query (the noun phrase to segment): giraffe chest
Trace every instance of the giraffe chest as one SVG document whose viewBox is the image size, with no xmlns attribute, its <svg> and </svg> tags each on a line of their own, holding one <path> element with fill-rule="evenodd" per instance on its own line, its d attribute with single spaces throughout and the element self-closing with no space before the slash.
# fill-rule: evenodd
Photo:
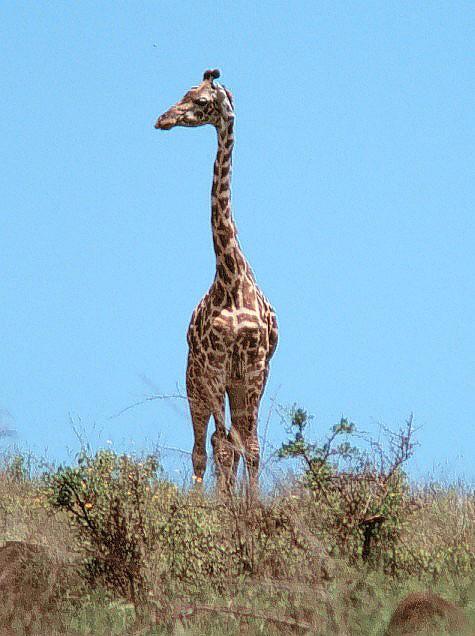
<svg viewBox="0 0 475 636">
<path fill-rule="evenodd" d="M 261 319 L 259 311 L 254 309 L 215 307 L 200 303 L 192 316 L 188 333 L 188 342 L 191 356 L 204 368 L 216 371 L 228 369 L 231 362 L 238 355 L 249 368 L 263 365 L 268 347 L 268 332 L 266 323 Z"/>
</svg>

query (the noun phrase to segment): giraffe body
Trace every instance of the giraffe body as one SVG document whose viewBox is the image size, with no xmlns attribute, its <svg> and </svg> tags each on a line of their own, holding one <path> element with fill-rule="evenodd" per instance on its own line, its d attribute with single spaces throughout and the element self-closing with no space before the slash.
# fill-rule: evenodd
<svg viewBox="0 0 475 636">
<path fill-rule="evenodd" d="M 269 371 L 269 362 L 276 348 L 278 336 L 275 312 L 257 285 L 252 271 L 240 247 L 232 214 L 230 189 L 232 154 L 234 142 L 234 112 L 232 96 L 225 88 L 213 82 L 219 75 L 219 71 L 205 71 L 203 83 L 189 91 L 180 101 L 157 120 L 156 128 L 167 129 L 177 125 L 197 126 L 209 123 L 216 127 L 218 138 L 218 148 L 214 168 L 211 198 L 213 244 L 216 257 L 216 272 L 214 282 L 193 312 L 187 335 L 189 349 L 186 378 L 187 393 L 193 425 L 195 441 L 192 455 L 195 479 L 201 483 L 206 467 L 206 436 L 209 419 L 213 415 L 216 428 L 212 441 L 218 480 L 223 487 L 235 481 L 240 456 L 245 458 L 251 485 L 256 484 L 259 464 L 259 444 L 257 434 L 258 409 Z M 231 414 L 231 430 L 227 432 L 225 424 L 225 401 L 227 395 Z"/>
</svg>

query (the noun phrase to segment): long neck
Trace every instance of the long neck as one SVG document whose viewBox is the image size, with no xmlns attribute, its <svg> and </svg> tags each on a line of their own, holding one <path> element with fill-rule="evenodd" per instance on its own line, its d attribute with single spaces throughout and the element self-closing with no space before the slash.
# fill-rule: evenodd
<svg viewBox="0 0 475 636">
<path fill-rule="evenodd" d="M 211 219 L 214 249 L 216 256 L 216 275 L 225 286 L 231 286 L 241 274 L 246 273 L 250 269 L 240 247 L 237 236 L 237 229 L 233 218 L 231 206 L 231 182 L 232 154 L 234 143 L 234 117 L 230 117 L 217 127 L 218 139 L 218 148 L 214 168 L 213 183 L 211 195 L 212 211 Z"/>
</svg>

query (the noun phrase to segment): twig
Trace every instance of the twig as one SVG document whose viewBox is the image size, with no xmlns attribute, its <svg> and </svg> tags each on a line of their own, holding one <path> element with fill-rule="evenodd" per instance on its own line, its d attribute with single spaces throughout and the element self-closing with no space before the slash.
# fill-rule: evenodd
<svg viewBox="0 0 475 636">
<path fill-rule="evenodd" d="M 161 390 L 149 377 L 144 374 L 140 374 L 140 379 L 152 390 L 152 394 L 157 395 L 163 394 Z M 174 412 L 178 414 L 182 417 L 186 417 L 186 413 L 184 409 L 177 406 L 174 402 L 166 403 Z M 183 392 L 180 388 L 177 382 L 176 387 L 176 393 L 183 394 Z"/>
<path fill-rule="evenodd" d="M 173 399 L 186 399 L 186 396 L 179 394 L 172 394 L 168 395 L 153 395 L 145 397 L 143 400 L 139 401 L 127 406 L 114 415 L 111 416 L 107 419 L 112 419 L 118 417 L 127 411 L 131 409 L 144 404 L 150 401 L 158 400 Z"/>
<path fill-rule="evenodd" d="M 176 618 L 183 619 L 193 615 L 196 611 L 200 611 L 212 613 L 230 614 L 235 616 L 251 618 L 289 627 L 298 628 L 305 630 L 312 630 L 312 624 L 298 621 L 289 617 L 280 618 L 261 612 L 256 612 L 250 608 L 242 607 L 231 608 L 222 606 L 196 605 L 197 604 L 182 608 L 175 614 Z"/>
<path fill-rule="evenodd" d="M 192 452 L 177 447 L 169 446 L 159 446 L 158 449 L 161 450 L 166 450 L 176 452 L 190 456 L 192 455 Z"/>
</svg>

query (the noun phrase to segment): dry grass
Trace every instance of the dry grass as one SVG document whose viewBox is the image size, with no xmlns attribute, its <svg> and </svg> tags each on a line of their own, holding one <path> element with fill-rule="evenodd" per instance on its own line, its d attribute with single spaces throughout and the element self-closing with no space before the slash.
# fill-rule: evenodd
<svg viewBox="0 0 475 636">
<path fill-rule="evenodd" d="M 97 531 L 104 525 L 108 532 L 94 535 L 67 507 L 53 504 L 57 494 L 50 479 L 32 478 L 4 467 L 0 474 L 0 575 L 0 587 L 4 602 L 0 608 L 1 634 L 197 634 L 383 634 L 395 606 L 408 592 L 432 589 L 464 609 L 470 621 L 475 618 L 475 497 L 465 488 L 432 486 L 406 492 L 411 505 L 404 508 L 403 532 L 393 548 L 392 561 L 396 566 L 389 574 L 382 561 L 367 562 L 339 548 L 334 527 L 325 523 L 328 513 L 310 491 L 295 481 L 291 489 L 276 488 L 273 493 L 254 499 L 241 494 L 225 498 L 178 488 L 159 475 L 144 474 L 144 459 L 130 459 L 126 474 L 113 473 L 108 489 L 98 489 L 105 482 L 95 457 L 91 456 L 78 476 L 82 485 L 76 505 L 95 502 L 84 508 Z M 140 556 L 139 571 L 123 568 L 127 549 Z M 115 541 L 121 542 L 120 578 L 113 577 Z M 127 576 L 137 577 L 131 587 L 113 584 Z M 109 569 L 91 570 L 91 556 L 98 567 L 105 558 Z M 127 590 L 140 589 L 135 599 Z M 120 510 L 112 503 L 122 497 Z"/>
</svg>

